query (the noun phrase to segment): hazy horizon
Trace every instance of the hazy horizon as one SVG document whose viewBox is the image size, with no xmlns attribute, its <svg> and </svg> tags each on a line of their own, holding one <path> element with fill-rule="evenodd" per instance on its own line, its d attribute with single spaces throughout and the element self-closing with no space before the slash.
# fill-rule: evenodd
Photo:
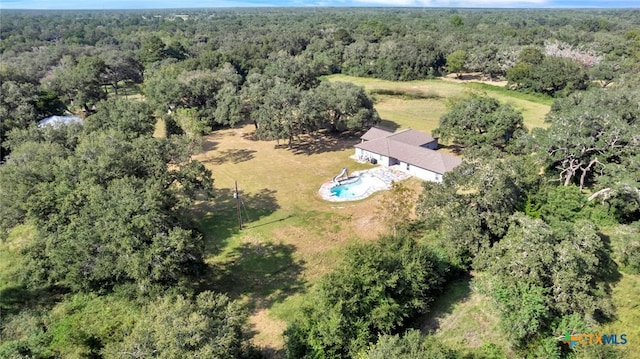
<svg viewBox="0 0 640 359">
<path fill-rule="evenodd" d="M 541 9 L 550 8 L 570 9 L 595 8 L 607 9 L 626 8 L 640 8 L 637 0 L 617 0 L 606 2 L 595 0 L 468 0 L 464 1 L 454 0 L 298 0 L 272 0 L 268 1 L 252 0 L 235 1 L 231 0 L 216 1 L 208 0 L 203 1 L 191 0 L 178 1 L 174 0 L 136 0 L 130 1 L 122 0 L 86 1 L 77 0 L 63 1 L 35 0 L 0 0 L 0 9 L 31 10 L 140 10 L 163 9 L 234 8 L 285 7 L 391 7 L 400 8 L 404 7 L 427 8 L 521 8 L 526 9 L 537 8 Z"/>
</svg>

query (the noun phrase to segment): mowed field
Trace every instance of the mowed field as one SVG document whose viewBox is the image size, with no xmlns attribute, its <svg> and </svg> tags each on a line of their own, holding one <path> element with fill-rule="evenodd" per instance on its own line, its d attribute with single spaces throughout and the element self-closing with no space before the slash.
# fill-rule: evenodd
<svg viewBox="0 0 640 359">
<path fill-rule="evenodd" d="M 372 167 L 367 164 L 360 164 L 348 158 L 353 152 L 353 145 L 359 141 L 358 136 L 326 137 L 304 137 L 290 148 L 280 146 L 274 141 L 258 141 L 253 138 L 253 125 L 217 131 L 206 138 L 205 151 L 195 157 L 213 171 L 215 196 L 211 204 L 201 204 L 194 213 L 206 236 L 208 261 L 213 267 L 210 279 L 202 281 L 204 287 L 229 293 L 233 297 L 245 300 L 253 310 L 251 320 L 255 344 L 273 351 L 282 349 L 282 332 L 286 326 L 284 320 L 294 314 L 302 293 L 320 276 L 336 266 L 345 246 L 351 243 L 375 240 L 383 229 L 373 214 L 381 194 L 377 194 L 364 201 L 341 203 L 326 202 L 318 196 L 318 190 L 323 183 L 329 181 L 345 166 L 351 171 Z M 239 230 L 237 204 L 233 196 L 236 180 L 240 191 L 243 229 Z M 412 183 L 418 188 L 418 180 Z"/>
<path fill-rule="evenodd" d="M 218 130 L 204 139 L 203 152 L 195 157 L 212 170 L 217 195 L 211 204 L 201 204 L 194 213 L 206 236 L 208 263 L 212 264 L 213 271 L 203 280 L 202 287 L 223 291 L 246 302 L 252 310 L 251 323 L 254 343 L 278 357 L 283 345 L 282 333 L 288 320 L 293 318 L 309 287 L 340 262 L 345 247 L 353 243 L 376 240 L 385 230 L 374 214 L 383 193 L 378 193 L 362 201 L 335 203 L 325 201 L 318 196 L 318 188 L 346 167 L 351 171 L 373 167 L 368 164 L 360 164 L 349 158 L 354 152 L 353 145 L 360 142 L 358 134 L 345 134 L 337 137 L 321 135 L 303 137 L 289 148 L 283 142 L 255 140 L 253 124 L 230 129 Z M 329 76 L 327 81 L 348 81 L 365 87 L 367 91 L 386 90 L 418 92 L 423 98 L 415 99 L 400 95 L 375 95 L 375 107 L 383 119 L 383 124 L 392 128 L 411 128 L 429 132 L 437 126 L 440 116 L 446 112 L 447 102 L 475 90 L 467 84 L 439 81 L 394 82 L 341 76 Z M 541 124 L 550 106 L 537 102 L 507 97 L 496 90 L 495 96 L 528 113 L 525 118 L 528 126 Z M 482 302 L 473 292 L 463 303 L 465 321 L 476 314 L 474 306 Z M 239 231 L 237 205 L 233 197 L 236 180 L 242 197 L 240 214 L 245 227 Z M 438 312 L 441 331 L 448 328 L 457 336 L 461 329 L 453 323 L 447 324 L 445 313 Z M 487 339 L 479 330 L 469 345 L 477 346 Z M 413 179 L 406 183 L 418 193 L 421 189 L 420 181 Z M 496 318 L 487 318 L 493 323 Z"/>
<path fill-rule="evenodd" d="M 364 87 L 368 92 L 372 93 L 376 102 L 375 107 L 383 120 L 383 124 L 394 127 L 409 128 L 430 132 L 437 127 L 440 117 L 446 113 L 448 103 L 473 94 L 490 96 L 500 101 L 511 105 L 522 113 L 526 128 L 545 127 L 544 118 L 554 100 L 534 95 L 524 94 L 506 90 L 502 87 L 472 82 L 455 82 L 436 79 L 404 82 L 390 81 L 341 75 L 332 75 L 324 78 L 329 81 L 340 81 L 353 83 Z M 387 92 L 405 93 L 407 96 L 379 94 Z"/>
</svg>

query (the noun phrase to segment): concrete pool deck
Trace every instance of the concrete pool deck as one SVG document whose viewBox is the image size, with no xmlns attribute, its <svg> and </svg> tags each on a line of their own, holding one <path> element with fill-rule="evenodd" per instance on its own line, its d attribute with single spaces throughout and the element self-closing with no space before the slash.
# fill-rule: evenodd
<svg viewBox="0 0 640 359">
<path fill-rule="evenodd" d="M 331 189 L 335 187 L 334 181 L 328 181 L 322 184 L 318 192 L 323 199 L 329 201 L 334 202 L 357 201 L 368 197 L 375 192 L 389 189 L 392 182 L 399 182 L 412 176 L 400 170 L 394 166 L 390 167 L 376 167 L 371 169 L 353 172 L 350 178 L 355 177 L 359 177 L 366 181 L 366 185 L 370 186 L 364 193 L 358 196 L 343 198 L 335 196 L 335 194 L 331 192 Z M 373 180 L 367 181 L 368 178 Z"/>
</svg>

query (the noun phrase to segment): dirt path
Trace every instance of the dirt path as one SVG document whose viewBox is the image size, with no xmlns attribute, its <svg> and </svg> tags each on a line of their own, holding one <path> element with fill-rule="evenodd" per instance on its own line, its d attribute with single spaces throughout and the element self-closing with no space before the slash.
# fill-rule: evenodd
<svg viewBox="0 0 640 359">
<path fill-rule="evenodd" d="M 492 81 L 490 80 L 480 72 L 475 72 L 471 73 L 462 73 L 461 78 L 457 78 L 456 74 L 450 74 L 442 78 L 443 80 L 453 82 L 463 83 L 470 82 L 474 82 L 487 84 L 495 86 L 504 87 L 507 85 L 507 81 Z"/>
</svg>

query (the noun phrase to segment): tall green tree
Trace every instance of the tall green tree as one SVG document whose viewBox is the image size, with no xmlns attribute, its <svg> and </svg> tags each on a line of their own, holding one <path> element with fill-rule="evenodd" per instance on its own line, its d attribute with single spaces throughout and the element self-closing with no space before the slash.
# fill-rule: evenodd
<svg viewBox="0 0 640 359">
<path fill-rule="evenodd" d="M 640 185 L 635 174 L 639 173 L 640 169 L 637 155 L 640 149 L 639 124 L 640 113 L 635 99 L 638 94 L 634 79 L 630 79 L 614 88 L 595 89 L 584 93 L 578 93 L 555 103 L 546 119 L 550 124 L 549 128 L 535 131 L 534 149 L 541 155 L 544 162 L 564 185 L 577 184 L 581 188 L 594 186 L 598 189 L 609 188 L 599 195 L 626 187 L 637 193 Z"/>
<path fill-rule="evenodd" d="M 300 107 L 302 92 L 295 87 L 284 83 L 277 84 L 266 93 L 258 110 L 256 111 L 255 116 L 257 126 L 256 133 L 259 139 L 270 140 L 276 140 L 287 139 L 290 146 L 295 136 L 299 135 L 305 127 L 305 117 Z"/>
<path fill-rule="evenodd" d="M 148 305 L 142 318 L 135 325 L 124 341 L 104 348 L 103 352 L 111 357 L 147 358 L 181 358 L 192 357 L 233 359 L 242 357 L 243 349 L 243 333 L 246 325 L 247 315 L 238 302 L 231 301 L 227 296 L 206 291 L 199 294 L 193 299 L 177 296 L 167 295 Z"/>
<path fill-rule="evenodd" d="M 587 320 L 592 320 L 600 315 L 611 313 L 608 280 L 615 271 L 615 265 L 610 257 L 610 252 L 599 236 L 593 223 L 585 220 L 576 220 L 571 229 L 571 235 L 565 238 L 558 237 L 552 228 L 541 220 L 529 218 L 519 213 L 512 215 L 508 232 L 500 241 L 477 256 L 474 265 L 476 269 L 486 272 L 489 276 L 481 280 L 488 289 L 488 293 L 494 300 L 501 311 L 502 323 L 515 346 L 521 348 L 534 338 L 544 336 L 548 329 L 554 316 L 576 315 Z"/>
<path fill-rule="evenodd" d="M 438 231 L 441 237 L 439 243 L 449 255 L 450 261 L 463 268 L 468 268 L 473 258 L 484 248 L 489 247 L 503 237 L 509 228 L 509 218 L 525 204 L 529 193 L 536 193 L 540 185 L 541 178 L 532 158 L 511 156 L 504 159 L 487 160 L 483 159 L 470 160 L 445 175 L 441 184 L 427 182 L 416 206 L 418 221 L 428 228 Z"/>
<path fill-rule="evenodd" d="M 465 63 L 467 62 L 468 58 L 468 54 L 466 50 L 457 50 L 447 56 L 446 61 L 447 70 L 452 73 L 456 73 L 457 78 L 461 78 L 462 73 L 465 67 Z"/>
<path fill-rule="evenodd" d="M 315 289 L 313 302 L 302 308 L 302 316 L 284 332 L 287 339 L 287 358 L 340 358 L 353 357 L 362 350 L 380 334 L 393 334 L 404 327 L 409 321 L 428 310 L 429 305 L 444 283 L 449 267 L 426 246 L 406 237 L 384 237 L 376 244 L 359 245 L 350 249 L 346 254 L 343 267 L 327 275 Z"/>
<path fill-rule="evenodd" d="M 56 70 L 52 85 L 67 105 L 72 105 L 84 109 L 87 113 L 91 112 L 89 108 L 100 100 L 106 97 L 106 95 L 102 88 L 102 82 L 101 78 L 106 70 L 106 64 L 102 59 L 96 56 L 85 56 L 79 58 L 76 63 L 73 59 Z"/>
<path fill-rule="evenodd" d="M 183 210 L 188 207 L 199 193 L 211 194 L 212 182 L 211 173 L 198 162 L 189 160 L 185 146 L 174 139 L 157 140 L 148 136 L 133 138 L 112 129 L 106 132 L 97 131 L 86 134 L 72 152 L 56 144 L 26 142 L 16 149 L 16 157 L 0 169 L 0 179 L 3 183 L 2 224 L 6 228 L 24 221 L 34 223 L 38 229 L 36 238 L 25 251 L 24 279 L 30 285 L 59 285 L 76 291 L 111 290 L 114 286 L 131 285 L 138 293 L 145 293 L 168 286 L 185 284 L 185 278 L 198 271 L 202 263 L 203 244 L 198 233 L 184 217 Z M 25 171 L 37 171 L 37 175 L 27 175 Z"/>
<path fill-rule="evenodd" d="M 584 90 L 588 87 L 589 79 L 586 69 L 584 66 L 570 59 L 566 58 L 551 56 L 546 56 L 540 61 L 536 49 L 529 49 L 532 51 L 522 51 L 521 56 L 522 60 L 514 65 L 511 69 L 507 70 L 507 78 L 509 85 L 519 91 L 528 92 L 535 92 L 555 96 L 558 94 L 567 94 L 579 90 Z"/>
<path fill-rule="evenodd" d="M 27 141 L 13 148 L 13 156 L 4 164 L 0 166 L 0 180 L 3 184 L 0 188 L 0 239 L 6 238 L 10 229 L 23 222 L 27 213 L 27 201 L 33 193 L 35 187 L 39 184 L 53 181 L 56 177 L 55 170 L 56 163 L 68 156 L 69 151 L 59 144 Z"/>
<path fill-rule="evenodd" d="M 143 66 L 135 57 L 132 53 L 120 51 L 109 51 L 104 54 L 106 67 L 102 77 L 103 83 L 112 87 L 115 95 L 117 95 L 120 88 L 120 83 L 124 81 L 130 81 L 134 83 L 142 83 L 143 79 Z"/>
<path fill-rule="evenodd" d="M 3 160 L 9 150 L 2 146 L 7 137 L 8 132 L 14 129 L 23 129 L 36 122 L 38 118 L 38 113 L 36 105 L 38 99 L 36 86 L 29 83 L 21 83 L 13 81 L 3 81 L 0 87 L 2 94 L 0 98 L 0 160 Z"/>
<path fill-rule="evenodd" d="M 432 131 L 444 141 L 450 140 L 454 143 L 470 148 L 475 148 L 488 146 L 506 150 L 509 142 L 527 132 L 523 122 L 522 114 L 510 105 L 501 103 L 490 97 L 473 96 L 452 103 L 447 113 L 441 117 L 438 128 Z"/>
<path fill-rule="evenodd" d="M 139 52 L 139 56 L 140 62 L 147 66 L 151 63 L 159 61 L 166 57 L 165 48 L 165 44 L 162 39 L 156 35 L 152 35 L 143 40 Z"/>
<path fill-rule="evenodd" d="M 211 128 L 217 125 L 233 125 L 241 120 L 242 101 L 239 91 L 240 76 L 230 64 L 225 63 L 215 71 L 207 70 L 186 70 L 174 65 L 166 67 L 154 73 L 145 83 L 145 93 L 151 105 L 158 114 L 165 117 L 181 109 L 190 113 L 194 113 L 198 122 L 202 122 L 203 126 Z M 186 131 L 192 130 L 182 128 Z"/>
<path fill-rule="evenodd" d="M 301 105 L 302 109 L 307 117 L 311 130 L 315 130 L 323 128 L 330 128 L 332 132 L 349 129 L 361 129 L 378 123 L 380 119 L 376 111 L 373 107 L 373 101 L 366 93 L 363 88 L 346 82 L 322 82 L 319 86 L 304 94 Z"/>
<path fill-rule="evenodd" d="M 83 122 L 86 131 L 90 132 L 109 129 L 115 129 L 129 137 L 134 138 L 142 136 L 150 136 L 153 132 L 156 120 L 152 115 L 150 108 L 146 103 L 134 100 L 130 100 L 119 98 L 114 98 L 98 103 L 96 113 L 86 118 Z"/>
</svg>

